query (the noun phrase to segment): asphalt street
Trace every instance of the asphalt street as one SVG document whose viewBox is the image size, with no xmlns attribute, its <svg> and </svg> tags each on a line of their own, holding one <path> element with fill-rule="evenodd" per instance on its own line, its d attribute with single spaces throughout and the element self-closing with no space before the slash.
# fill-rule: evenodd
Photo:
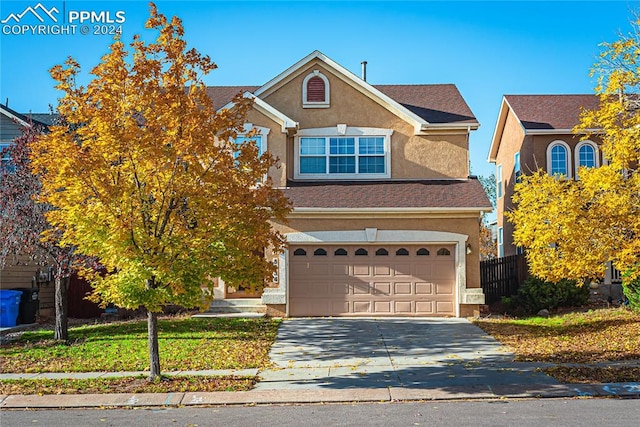
<svg viewBox="0 0 640 427">
<path fill-rule="evenodd" d="M 336 404 L 249 406 L 190 408 L 79 410 L 75 409 L 23 411 L 4 411 L 0 413 L 0 424 L 4 427 L 36 426 L 41 427 L 118 426 L 152 427 L 161 426 L 199 426 L 249 427 L 277 425 L 283 427 L 292 426 L 321 427 L 336 426 L 370 426 L 374 427 L 407 426 L 424 426 L 489 427 L 512 426 L 524 427 L 543 426 L 574 426 L 578 427 L 597 426 L 636 427 L 640 418 L 640 401 L 617 399 L 532 399 L 528 400 L 502 400 L 445 402 L 441 401 L 398 403 Z"/>
</svg>

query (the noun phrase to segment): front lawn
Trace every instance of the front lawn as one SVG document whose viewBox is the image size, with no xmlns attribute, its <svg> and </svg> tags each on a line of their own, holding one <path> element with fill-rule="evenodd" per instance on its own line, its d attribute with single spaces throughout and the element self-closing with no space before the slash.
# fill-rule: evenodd
<svg viewBox="0 0 640 427">
<path fill-rule="evenodd" d="M 136 377 L 77 379 L 46 379 L 8 380 L 0 381 L 0 394 L 10 395 L 15 394 L 93 394 L 116 393 L 160 393 L 183 392 L 241 391 L 248 391 L 256 384 L 256 377 L 239 377 L 235 376 L 217 377 L 210 376 L 164 377 L 160 382 L 150 382 L 146 376 L 138 376 Z"/>
<path fill-rule="evenodd" d="M 536 317 L 520 319 L 478 319 L 473 322 L 508 347 L 516 356 L 516 361 L 565 363 L 570 364 L 585 364 L 612 361 L 640 360 L 640 313 L 624 308 L 609 308 L 570 313 L 552 316 L 548 318 Z M 623 367 L 605 368 L 590 366 L 573 367 L 568 366 L 547 369 L 546 372 L 564 382 L 607 382 L 640 381 L 640 367 Z"/>
<path fill-rule="evenodd" d="M 75 327 L 69 329 L 70 345 L 64 345 L 54 342 L 52 330 L 40 330 L 24 333 L 20 339 L 0 347 L 0 373 L 19 372 L 31 373 L 40 372 L 90 372 L 145 371 L 149 369 L 146 321 L 137 320 Z M 159 341 L 161 368 L 163 372 L 193 370 L 261 368 L 269 363 L 268 352 L 275 338 L 279 320 L 265 319 L 209 318 L 205 319 L 183 318 L 159 319 Z"/>
</svg>

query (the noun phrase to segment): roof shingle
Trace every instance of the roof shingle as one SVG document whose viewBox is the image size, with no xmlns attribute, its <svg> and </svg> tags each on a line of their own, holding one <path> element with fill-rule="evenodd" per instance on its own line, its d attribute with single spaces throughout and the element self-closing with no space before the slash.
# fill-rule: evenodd
<svg viewBox="0 0 640 427">
<path fill-rule="evenodd" d="M 593 94 L 580 94 L 576 95 L 505 95 L 506 100 L 524 127 L 529 130 L 540 130 L 545 129 L 568 130 L 579 124 L 580 120 L 580 114 L 583 109 L 593 110 L 599 108 L 599 98 Z"/>
<path fill-rule="evenodd" d="M 479 181 L 473 177 L 467 180 L 400 181 L 382 181 L 314 182 L 289 182 L 287 188 L 282 191 L 291 201 L 295 208 L 481 208 L 485 210 L 491 210 L 491 205 Z"/>
</svg>

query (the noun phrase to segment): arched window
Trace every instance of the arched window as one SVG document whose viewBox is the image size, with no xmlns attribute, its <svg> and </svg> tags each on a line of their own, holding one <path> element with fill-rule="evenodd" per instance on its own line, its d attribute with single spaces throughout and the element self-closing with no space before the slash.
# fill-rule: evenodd
<svg viewBox="0 0 640 427">
<path fill-rule="evenodd" d="M 355 253 L 356 256 L 364 256 L 368 255 L 368 251 L 367 250 L 363 248 L 360 248 L 356 250 Z"/>
<path fill-rule="evenodd" d="M 317 69 L 312 72 L 303 79 L 302 89 L 303 99 L 302 98 L 304 108 L 328 108 L 330 101 L 330 89 L 329 80 L 321 73 Z"/>
<path fill-rule="evenodd" d="M 578 177 L 578 169 L 581 167 L 585 167 L 590 168 L 599 166 L 598 149 L 596 145 L 592 141 L 586 140 L 581 142 L 576 146 L 575 155 L 575 163 L 576 167 L 575 176 Z"/>
<path fill-rule="evenodd" d="M 293 256 L 306 256 L 307 254 L 305 250 L 301 248 L 299 248 L 295 250 L 293 254 L 295 255 Z"/>
<path fill-rule="evenodd" d="M 388 255 L 388 251 L 387 250 L 383 248 L 380 248 L 376 250 L 375 255 L 380 256 L 386 256 Z"/>
<path fill-rule="evenodd" d="M 344 256 L 348 255 L 347 251 L 345 249 L 341 248 L 334 250 L 334 256 Z"/>
<path fill-rule="evenodd" d="M 441 248 L 437 251 L 437 255 L 440 256 L 448 256 L 450 255 L 450 251 L 446 248 Z"/>
<path fill-rule="evenodd" d="M 563 141 L 557 140 L 548 145 L 547 152 L 547 170 L 551 176 L 561 175 L 571 179 L 571 165 L 569 153 L 570 153 L 570 147 Z"/>
<path fill-rule="evenodd" d="M 408 250 L 404 248 L 401 248 L 396 251 L 396 256 L 407 256 L 409 255 L 409 251 Z"/>
<path fill-rule="evenodd" d="M 425 248 L 420 248 L 417 252 L 416 254 L 419 256 L 429 256 L 430 254 L 429 250 Z"/>
<path fill-rule="evenodd" d="M 314 251 L 314 256 L 325 256 L 327 255 L 327 251 L 326 250 L 322 248 L 319 248 Z"/>
</svg>

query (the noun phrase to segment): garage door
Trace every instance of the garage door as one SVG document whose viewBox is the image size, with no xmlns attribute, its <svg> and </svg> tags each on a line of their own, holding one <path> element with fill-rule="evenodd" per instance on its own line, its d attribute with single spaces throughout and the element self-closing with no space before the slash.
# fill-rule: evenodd
<svg viewBox="0 0 640 427">
<path fill-rule="evenodd" d="M 344 246 L 318 245 L 296 245 L 289 248 L 290 275 L 289 280 L 289 312 L 291 316 L 397 315 L 402 316 L 420 315 L 427 316 L 455 316 L 455 274 L 454 245 L 377 245 Z"/>
</svg>

